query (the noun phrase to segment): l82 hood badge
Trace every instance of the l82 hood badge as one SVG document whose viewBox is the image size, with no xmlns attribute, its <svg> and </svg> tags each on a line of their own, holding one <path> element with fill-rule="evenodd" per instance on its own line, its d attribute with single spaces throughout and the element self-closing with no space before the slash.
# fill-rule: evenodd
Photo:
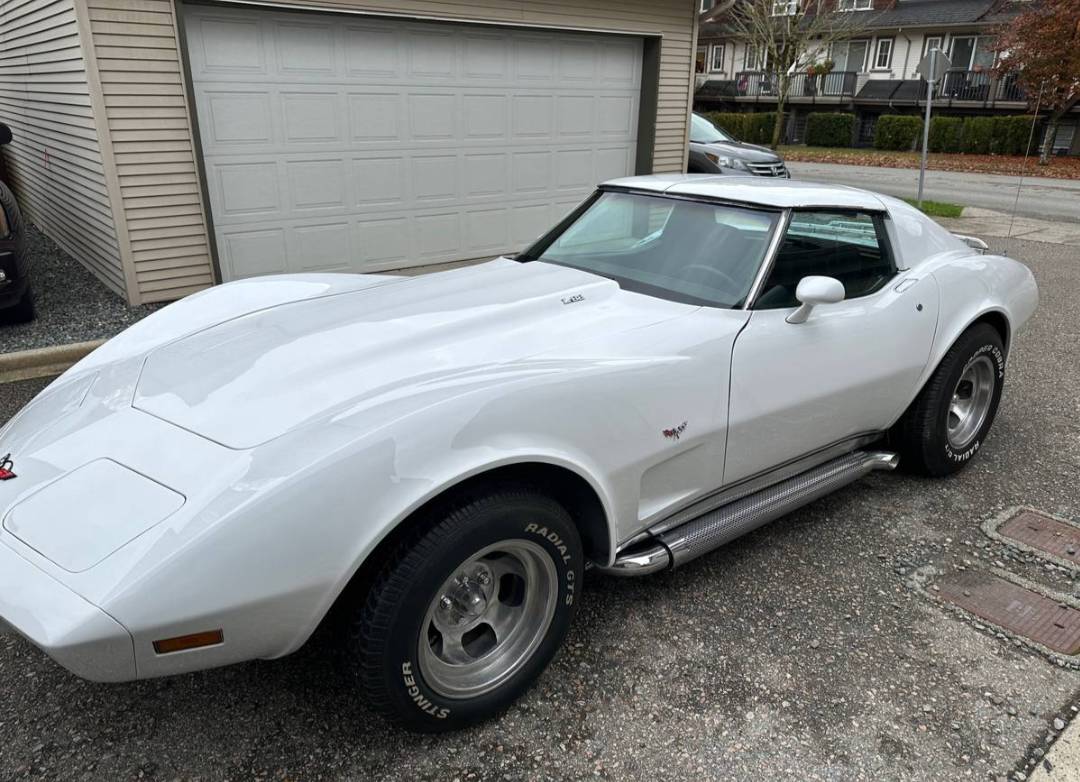
<svg viewBox="0 0 1080 782">
<path fill-rule="evenodd" d="M 4 481 L 13 479 L 17 477 L 13 470 L 14 465 L 9 453 L 0 459 L 0 481 Z"/>
</svg>

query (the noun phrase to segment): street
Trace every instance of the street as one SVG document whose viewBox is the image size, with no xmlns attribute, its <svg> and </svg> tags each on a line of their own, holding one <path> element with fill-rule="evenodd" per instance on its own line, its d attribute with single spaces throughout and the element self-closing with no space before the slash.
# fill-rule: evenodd
<svg viewBox="0 0 1080 782">
<path fill-rule="evenodd" d="M 533 690 L 502 716 L 471 730 L 439 737 L 407 734 L 370 715 L 317 642 L 284 660 L 257 662 L 173 678 L 107 686 L 78 680 L 11 632 L 0 637 L 0 779 L 217 779 L 512 780 L 597 778 L 614 780 L 813 779 L 1003 779 L 1045 746 L 1055 719 L 1070 720 L 1080 682 L 1077 672 L 945 608 L 919 585 L 926 574 L 1001 567 L 1049 590 L 1076 595 L 1076 572 L 1053 567 L 990 538 L 979 529 L 983 521 L 1009 507 L 1027 504 L 1070 519 L 1080 519 L 1077 473 L 1080 468 L 1080 344 L 1074 313 L 1080 290 L 1080 265 L 1072 247 L 1039 243 L 992 243 L 1031 264 L 1041 286 L 1041 308 L 1013 347 L 1002 405 L 991 437 L 967 470 L 944 482 L 877 473 L 673 573 L 635 581 L 587 575 L 584 603 L 564 649 Z M 0 424 L 31 398 L 47 381 L 0 385 Z"/>
<path fill-rule="evenodd" d="M 998 175 L 948 172 L 927 170 L 923 197 L 932 200 L 985 208 L 1012 213 L 1019 178 Z M 917 197 L 918 170 L 801 162 L 788 162 L 793 178 L 865 188 L 899 197 Z M 1017 211 L 1018 215 L 1034 217 L 1080 221 L 1080 181 L 1034 177 L 1037 167 L 1033 158 L 1028 164 L 1028 175 L 1024 179 Z"/>
</svg>

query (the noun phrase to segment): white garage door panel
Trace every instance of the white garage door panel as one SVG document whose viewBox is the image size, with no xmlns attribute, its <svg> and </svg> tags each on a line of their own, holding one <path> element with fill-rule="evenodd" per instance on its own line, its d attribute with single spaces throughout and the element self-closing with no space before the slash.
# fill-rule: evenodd
<svg viewBox="0 0 1080 782">
<path fill-rule="evenodd" d="M 640 39 L 530 31 L 481 30 L 462 25 L 372 21 L 250 9 L 213 9 L 188 6 L 186 26 L 208 187 L 223 273 L 227 280 L 264 273 L 321 270 L 371 271 L 496 254 L 522 248 L 578 204 L 598 182 L 634 172 L 642 48 Z"/>
</svg>

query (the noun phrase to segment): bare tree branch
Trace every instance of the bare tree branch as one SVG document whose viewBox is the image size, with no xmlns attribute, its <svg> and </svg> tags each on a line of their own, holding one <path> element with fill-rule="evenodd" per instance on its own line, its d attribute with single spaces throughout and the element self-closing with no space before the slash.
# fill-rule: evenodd
<svg viewBox="0 0 1080 782">
<path fill-rule="evenodd" d="M 772 147 L 778 146 L 781 136 L 785 109 L 793 77 L 828 57 L 829 48 L 834 43 L 851 38 L 868 19 L 866 14 L 824 11 L 820 0 L 736 0 L 726 19 L 733 37 L 756 52 L 759 67 L 770 77 L 777 90 L 777 116 L 773 134 Z"/>
</svg>

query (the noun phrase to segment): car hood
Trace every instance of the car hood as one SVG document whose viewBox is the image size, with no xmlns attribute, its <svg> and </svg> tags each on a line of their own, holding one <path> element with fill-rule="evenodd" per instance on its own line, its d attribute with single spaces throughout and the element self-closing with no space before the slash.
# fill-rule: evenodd
<svg viewBox="0 0 1080 782">
<path fill-rule="evenodd" d="M 776 162 L 781 160 L 780 156 L 768 148 L 736 141 L 728 142 L 701 143 L 697 144 L 702 150 L 717 155 L 734 157 L 744 161 L 757 163 Z"/>
<path fill-rule="evenodd" d="M 410 398 L 430 399 L 429 392 L 464 393 L 477 384 L 516 380 L 544 372 L 544 361 L 521 367 L 525 358 L 579 346 L 586 339 L 634 329 L 684 314 L 696 308 L 621 290 L 615 282 L 584 272 L 539 262 L 523 263 L 502 259 L 482 265 L 390 282 L 379 286 L 323 298 L 283 304 L 226 321 L 153 350 L 147 356 L 134 394 L 133 407 L 225 446 L 240 449 L 258 446 L 317 419 Z"/>
</svg>

